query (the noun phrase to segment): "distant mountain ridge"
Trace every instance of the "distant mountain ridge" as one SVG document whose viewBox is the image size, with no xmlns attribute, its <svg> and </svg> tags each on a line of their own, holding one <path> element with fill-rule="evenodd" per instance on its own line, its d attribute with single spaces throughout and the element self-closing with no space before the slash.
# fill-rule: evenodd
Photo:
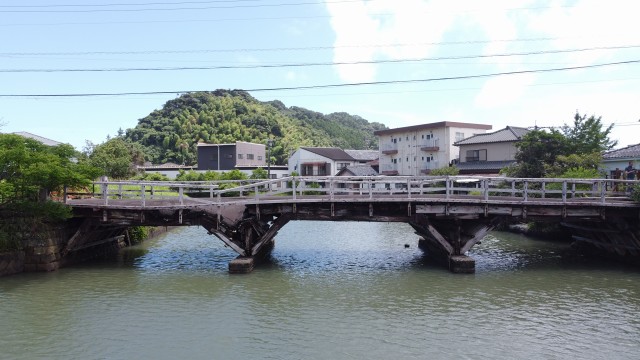
<svg viewBox="0 0 640 360">
<path fill-rule="evenodd" d="M 160 109 L 139 120 L 136 126 L 126 131 L 125 139 L 141 144 L 149 162 L 156 164 L 171 162 L 179 164 L 194 165 L 197 160 L 197 142 L 216 143 L 232 143 L 236 141 L 242 141 L 266 144 L 268 137 L 276 140 L 271 153 L 275 164 L 284 164 L 289 154 L 300 146 L 327 147 L 338 147 L 344 149 L 377 149 L 377 140 L 372 132 L 386 128 L 382 123 L 370 122 L 358 116 L 340 112 L 326 115 L 299 107 L 287 107 L 280 101 L 261 102 L 251 96 L 248 92 L 241 90 L 217 90 L 210 92 L 202 92 L 188 93 L 169 101 Z"/>
</svg>

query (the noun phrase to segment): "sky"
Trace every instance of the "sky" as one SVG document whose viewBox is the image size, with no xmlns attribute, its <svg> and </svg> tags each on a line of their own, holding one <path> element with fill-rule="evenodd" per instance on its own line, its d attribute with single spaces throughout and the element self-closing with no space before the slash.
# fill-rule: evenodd
<svg viewBox="0 0 640 360">
<path fill-rule="evenodd" d="M 83 149 L 87 141 L 98 145 L 121 130 L 136 127 L 137 121 L 184 92 L 223 89 L 244 89 L 260 101 L 280 100 L 287 106 L 297 106 L 324 113 L 345 112 L 391 128 L 444 121 L 490 124 L 495 131 L 508 126 L 531 127 L 556 127 L 572 123 L 575 113 L 600 116 L 604 125 L 614 124 L 611 136 L 621 147 L 640 143 L 640 33 L 637 19 L 640 3 L 632 0 L 483 0 L 366 0 L 2 0 L 0 10 L 0 132 L 26 131 Z"/>
</svg>

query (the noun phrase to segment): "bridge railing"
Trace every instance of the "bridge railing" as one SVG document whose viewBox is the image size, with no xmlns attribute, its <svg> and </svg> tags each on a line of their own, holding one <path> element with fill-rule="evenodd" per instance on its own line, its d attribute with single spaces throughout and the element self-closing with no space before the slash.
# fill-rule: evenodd
<svg viewBox="0 0 640 360">
<path fill-rule="evenodd" d="M 296 176 L 267 180 L 239 180 L 200 182 L 183 182 L 111 181 L 95 183 L 92 197 L 102 199 L 105 206 L 114 200 L 137 200 L 138 206 L 146 206 L 151 199 L 156 207 L 161 200 L 171 200 L 172 204 L 178 203 L 184 206 L 187 202 L 205 201 L 209 204 L 220 205 L 231 203 L 240 203 L 270 201 L 316 201 L 319 196 L 332 200 L 341 199 L 345 201 L 367 201 L 375 198 L 387 201 L 423 198 L 472 199 L 479 201 L 487 201 L 498 196 L 500 201 L 528 202 L 543 199 L 564 203 L 579 201 L 602 204 L 613 199 L 619 200 L 629 198 L 624 195 L 627 187 L 640 182 L 636 181 L 605 179 L 568 179 L 483 177 L 469 176 L 392 176 L 342 177 L 328 176 L 318 177 Z"/>
</svg>

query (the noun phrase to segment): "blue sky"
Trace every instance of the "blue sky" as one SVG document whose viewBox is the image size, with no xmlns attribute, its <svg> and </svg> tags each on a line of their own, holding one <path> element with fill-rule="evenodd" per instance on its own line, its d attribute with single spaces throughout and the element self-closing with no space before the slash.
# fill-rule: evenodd
<svg viewBox="0 0 640 360">
<path fill-rule="evenodd" d="M 638 2 L 621 0 L 468 1 L 370 0 L 130 0 L 2 0 L 0 10 L 0 95 L 30 95 L 15 97 L 0 96 L 0 132 L 27 131 L 81 148 L 87 140 L 99 144 L 119 129 L 133 128 L 140 119 L 184 91 L 227 89 L 266 89 L 352 83 L 393 82 L 389 84 L 250 92 L 257 100 L 281 100 L 288 106 L 298 106 L 325 113 L 346 112 L 393 127 L 441 121 L 454 121 L 489 124 L 496 130 L 508 126 L 558 126 L 572 122 L 574 113 L 602 116 L 604 124 L 615 123 L 612 137 L 622 146 L 640 143 L 640 62 L 581 69 L 435 81 L 429 79 L 586 66 L 640 60 L 640 33 L 637 29 Z M 170 92 L 169 94 L 75 97 L 47 97 L 35 95 L 142 92 Z M 237 68 L 169 71 L 104 71 L 109 69 L 211 67 L 223 66 Z"/>
</svg>

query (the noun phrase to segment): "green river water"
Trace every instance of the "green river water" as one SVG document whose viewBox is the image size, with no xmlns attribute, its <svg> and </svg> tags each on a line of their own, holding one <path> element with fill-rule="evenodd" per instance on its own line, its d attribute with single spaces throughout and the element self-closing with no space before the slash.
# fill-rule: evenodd
<svg viewBox="0 0 640 360">
<path fill-rule="evenodd" d="M 125 249 L 117 259 L 67 268 L 51 273 L 23 274 L 0 278 L 0 359 L 520 359 L 640 359 L 640 270 L 591 260 L 569 260 L 563 255 L 569 244 L 534 240 L 510 233 L 494 232 L 469 252 L 476 260 L 476 275 L 455 275 L 425 259 L 412 230 L 407 224 L 373 223 L 290 222 L 279 232 L 271 259 L 248 275 L 228 275 L 227 264 L 236 254 L 199 227 L 179 228 L 135 248 Z"/>
</svg>

